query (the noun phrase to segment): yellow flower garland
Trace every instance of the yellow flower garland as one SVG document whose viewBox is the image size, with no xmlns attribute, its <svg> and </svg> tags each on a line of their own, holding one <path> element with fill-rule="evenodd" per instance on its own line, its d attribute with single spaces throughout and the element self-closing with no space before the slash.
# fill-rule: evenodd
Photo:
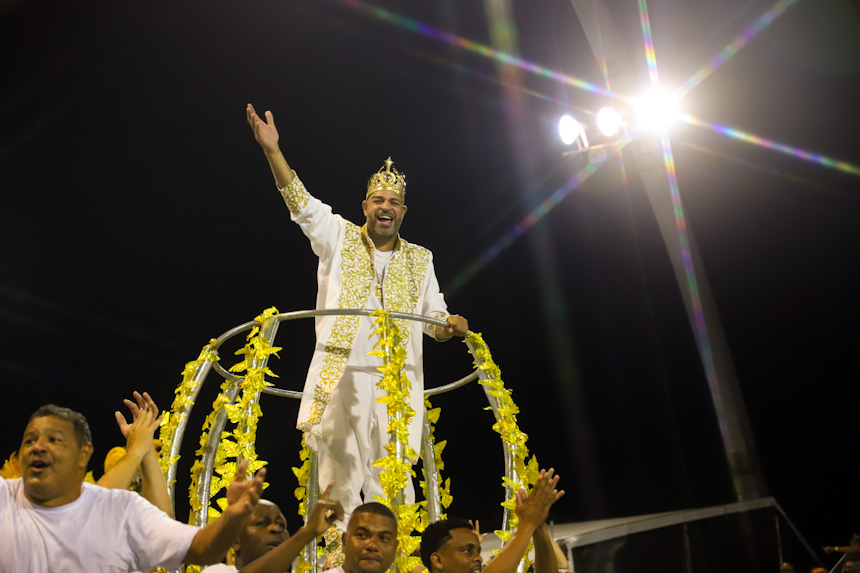
<svg viewBox="0 0 860 573">
<path fill-rule="evenodd" d="M 268 319 L 278 314 L 277 308 L 271 307 L 255 318 L 257 323 L 246 337 L 247 344 L 235 354 L 244 356 L 243 360 L 231 367 L 230 372 L 246 372 L 240 383 L 242 394 L 236 404 L 230 404 L 226 392 L 234 382 L 225 380 L 209 414 L 204 421 L 199 448 L 196 452 L 197 458 L 191 469 L 190 502 L 193 516 L 203 508 L 198 499 L 200 474 L 203 468 L 201 459 L 209 436 L 209 430 L 219 412 L 224 408 L 231 423 L 237 425 L 234 430 L 224 432 L 216 450 L 214 472 L 207 497 L 211 499 L 222 489 L 227 488 L 236 474 L 238 458 L 249 459 L 248 475 L 252 474 L 265 465 L 265 461 L 259 460 L 255 450 L 256 432 L 259 417 L 263 415 L 258 403 L 252 403 L 260 391 L 271 384 L 264 379 L 266 374 L 277 377 L 268 367 L 252 367 L 253 360 L 262 360 L 282 349 L 272 346 L 266 338 L 261 335 L 261 328 Z M 208 521 L 216 519 L 227 506 L 226 497 L 221 497 L 216 502 L 218 508 L 208 507 Z M 192 377 L 195 367 L 190 370 Z"/>
<path fill-rule="evenodd" d="M 206 361 L 215 361 L 219 359 L 217 352 L 212 349 L 216 339 L 211 339 L 207 345 L 203 347 L 197 359 L 186 364 L 182 373 L 182 380 L 175 390 L 176 395 L 170 410 L 163 413 L 159 436 L 163 445 L 160 451 L 159 460 L 163 472 L 167 477 L 168 469 L 180 459 L 179 455 L 170 457 L 170 453 L 179 421 L 186 408 L 193 405 L 192 395 L 197 391 L 202 381 L 195 382 L 194 376 L 198 368 Z"/>
<path fill-rule="evenodd" d="M 449 507 L 453 500 L 450 490 L 450 478 L 443 480 L 441 472 L 445 466 L 441 454 L 447 444 L 446 440 L 437 443 L 435 439 L 435 426 L 441 414 L 441 408 L 434 408 L 426 396 L 424 402 L 429 423 L 429 433 L 427 437 L 434 446 L 434 459 L 440 498 L 440 504 L 445 510 Z M 428 509 L 427 473 L 426 475 L 426 465 L 422 470 L 424 480 L 419 481 L 425 500 L 420 502 L 420 524 L 419 531 L 423 531 L 430 523 Z M 438 517 L 442 520 L 448 517 L 443 511 Z"/>
<path fill-rule="evenodd" d="M 510 510 L 509 531 L 499 530 L 494 532 L 503 542 L 507 542 L 518 521 L 515 511 L 516 503 L 515 493 L 520 487 L 529 490 L 539 477 L 539 464 L 534 456 L 526 463 L 529 454 L 526 444 L 528 436 L 519 429 L 516 417 L 519 411 L 511 396 L 511 391 L 505 388 L 498 365 L 494 362 L 490 352 L 480 333 L 469 332 L 465 340 L 473 346 L 476 360 L 474 365 L 487 375 L 487 379 L 480 379 L 479 383 L 487 387 L 487 393 L 498 400 L 499 418 L 493 426 L 493 430 L 499 433 L 504 443 L 508 444 L 512 452 L 514 467 L 519 480 L 515 481 L 503 476 L 503 485 L 510 488 L 512 495 L 500 505 Z M 526 553 L 526 569 L 531 565 Z"/>
<path fill-rule="evenodd" d="M 403 339 L 398 327 L 390 317 L 390 312 L 379 309 L 372 314 L 376 317 L 374 334 L 378 334 L 380 339 L 369 354 L 386 360 L 386 364 L 378 368 L 384 377 L 377 384 L 378 389 L 385 390 L 386 395 L 376 400 L 386 405 L 389 418 L 388 433 L 395 434 L 395 440 L 385 446 L 388 455 L 374 462 L 373 466 L 382 468 L 379 481 L 386 497 L 377 496 L 376 500 L 390 508 L 397 515 L 399 550 L 393 566 L 399 571 L 410 571 L 420 564 L 420 558 L 411 555 L 420 546 L 420 537 L 411 534 L 416 530 L 423 530 L 422 522 L 418 511 L 419 503 L 395 505 L 394 500 L 407 484 L 410 476 L 416 477 L 412 466 L 417 460 L 417 453 L 408 445 L 409 423 L 416 413 L 410 404 L 411 383 L 405 375 L 406 351 L 403 346 Z M 396 451 L 399 444 L 403 457 L 398 456 Z"/>
<path fill-rule="evenodd" d="M 427 502 L 394 506 L 394 500 L 415 472 L 412 467 L 418 456 L 408 444 L 408 426 L 415 413 L 409 402 L 411 384 L 405 375 L 406 353 L 399 330 L 387 311 L 379 310 L 374 313 L 376 333 L 381 337 L 370 355 L 388 358 L 388 363 L 379 369 L 384 376 L 377 386 L 387 394 L 377 400 L 387 406 L 390 420 L 388 431 L 395 433 L 396 443 L 386 445 L 388 455 L 373 463 L 383 469 L 380 480 L 385 496 L 376 499 L 392 509 L 398 519 L 398 538 L 401 550 L 394 564 L 400 571 L 408 571 L 420 564 L 420 558 L 410 556 L 420 545 L 420 537 L 411 534 L 416 531 L 421 532 L 428 525 Z M 257 423 L 262 412 L 258 404 L 251 401 L 269 384 L 264 375 L 276 376 L 270 369 L 252 367 L 253 361 L 264 359 L 280 350 L 260 335 L 262 324 L 279 312 L 273 306 L 254 319 L 258 322 L 247 337 L 248 343 L 235 354 L 244 356 L 243 360 L 230 368 L 230 372 L 246 372 L 241 384 L 242 396 L 235 404 L 230 404 L 225 392 L 233 383 L 226 379 L 204 423 L 197 456 L 202 455 L 209 429 L 222 407 L 236 428 L 231 432 L 225 432 L 216 452 L 215 471 L 220 477 L 213 477 L 209 494 L 210 499 L 233 480 L 237 463 L 228 459 L 249 458 L 249 472 L 254 472 L 267 463 L 257 458 L 255 447 Z M 480 333 L 468 333 L 467 340 L 474 350 L 476 367 L 487 375 L 479 381 L 498 402 L 498 419 L 492 428 L 512 450 L 516 481 L 503 476 L 503 483 L 513 494 L 520 488 L 530 489 L 540 474 L 535 456 L 528 460 L 527 435 L 519 429 L 516 417 L 519 412 Z M 179 459 L 168 456 L 182 410 L 192 403 L 190 397 L 200 385 L 192 380 L 196 369 L 207 360 L 218 360 L 213 338 L 202 350 L 197 360 L 186 364 L 172 409 L 163 419 L 160 437 L 163 443 L 160 460 L 164 471 Z M 294 494 L 300 501 L 299 514 L 306 515 L 308 483 L 310 477 L 310 449 L 302 438 L 300 457 L 302 465 L 293 469 L 299 484 Z M 446 440 L 433 445 L 442 508 L 448 508 L 452 502 L 450 478 L 443 480 L 441 475 L 444 465 L 441 456 Z M 192 482 L 189 490 L 193 514 L 201 509 L 197 494 L 202 463 L 198 457 L 191 470 Z M 430 425 L 430 439 L 434 439 L 435 426 L 441 411 L 425 399 Z M 513 495 L 500 505 L 510 510 L 509 528 L 516 528 L 515 499 Z M 499 530 L 495 534 L 505 543 L 511 532 Z M 303 573 L 310 567 L 302 558 L 296 572 Z M 209 521 L 220 515 L 220 511 L 210 507 Z M 420 484 L 427 499 L 426 473 Z M 216 501 L 222 511 L 226 505 L 226 498 L 221 498 Z M 405 460 L 396 455 L 397 444 L 401 447 Z"/>
<path fill-rule="evenodd" d="M 261 391 L 272 384 L 265 379 L 265 375 L 278 376 L 267 367 L 253 367 L 254 362 L 266 360 L 272 355 L 276 356 L 281 347 L 274 347 L 261 333 L 261 328 L 268 319 L 277 315 L 279 310 L 272 306 L 254 319 L 257 323 L 246 337 L 247 344 L 234 354 L 244 356 L 243 360 L 232 366 L 228 371 L 236 373 L 245 372 L 245 377 L 240 381 L 241 397 L 233 404 L 228 403 L 225 395 L 222 401 L 215 400 L 226 412 L 229 419 L 236 427 L 232 432 L 224 432 L 216 453 L 214 472 L 220 476 L 212 479 L 209 495 L 210 499 L 222 489 L 226 489 L 232 481 L 236 473 L 239 459 L 249 460 L 247 475 L 252 475 L 268 463 L 259 459 L 255 450 L 256 432 L 259 419 L 263 414 L 257 399 Z M 216 519 L 227 506 L 226 496 L 216 500 L 219 509 L 209 508 L 209 521 Z M 226 391 L 231 385 L 228 380 L 222 386 L 222 391 Z"/>
</svg>

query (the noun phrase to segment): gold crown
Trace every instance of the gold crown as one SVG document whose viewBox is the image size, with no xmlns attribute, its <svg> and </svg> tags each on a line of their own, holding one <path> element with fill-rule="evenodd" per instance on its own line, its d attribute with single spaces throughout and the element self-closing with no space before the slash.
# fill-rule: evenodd
<svg viewBox="0 0 860 573">
<path fill-rule="evenodd" d="M 400 195 L 401 199 L 405 201 L 406 182 L 405 175 L 393 168 L 393 162 L 390 157 L 385 162 L 384 166 L 380 168 L 378 172 L 369 179 L 367 189 L 366 198 L 370 197 L 373 193 L 384 190 L 391 191 Z"/>
</svg>

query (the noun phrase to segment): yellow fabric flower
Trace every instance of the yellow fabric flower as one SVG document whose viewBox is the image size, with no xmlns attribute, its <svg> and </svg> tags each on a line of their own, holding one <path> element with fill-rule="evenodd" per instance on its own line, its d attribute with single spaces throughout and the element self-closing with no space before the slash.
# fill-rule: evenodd
<svg viewBox="0 0 860 573">
<path fill-rule="evenodd" d="M 20 460 L 18 459 L 17 452 L 13 452 L 0 469 L 0 476 L 6 479 L 14 479 L 22 476 L 20 465 Z"/>
<path fill-rule="evenodd" d="M 104 462 L 104 473 L 108 473 L 126 454 L 126 448 L 118 446 L 111 449 L 106 456 Z"/>
</svg>

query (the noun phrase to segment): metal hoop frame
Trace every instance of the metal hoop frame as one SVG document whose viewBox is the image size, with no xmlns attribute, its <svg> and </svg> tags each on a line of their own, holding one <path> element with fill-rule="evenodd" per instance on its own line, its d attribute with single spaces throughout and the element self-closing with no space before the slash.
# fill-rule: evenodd
<svg viewBox="0 0 860 573">
<path fill-rule="evenodd" d="M 234 382 L 225 392 L 230 404 L 237 398 L 242 379 L 224 369 L 216 360 L 208 358 L 197 367 L 192 380 L 196 389 L 191 396 L 191 403 L 180 412 L 175 435 L 168 454 L 171 459 L 177 459 L 191 412 L 203 383 L 213 368 L 221 378 Z M 202 464 L 198 493 L 201 509 L 190 517 L 191 522 L 200 525 L 207 523 L 210 498 L 209 494 L 217 449 L 227 421 L 227 413 L 223 408 L 216 416 L 203 449 Z M 438 520 L 442 512 L 439 490 L 438 472 L 435 464 L 434 443 L 428 438 L 430 427 L 426 409 L 422 405 L 423 416 L 422 433 L 422 455 L 427 486 L 427 509 L 430 522 Z M 279 325 L 283 321 L 335 315 L 369 316 L 375 311 L 360 309 L 325 309 L 287 312 L 270 317 L 261 326 L 261 335 L 272 345 Z M 467 339 L 466 344 L 475 361 L 475 370 L 467 376 L 445 385 L 423 391 L 425 397 L 445 393 L 456 389 L 476 379 L 492 380 L 492 375 L 481 368 L 483 361 L 476 353 L 475 349 Z M 308 504 L 305 519 L 311 514 L 314 504 L 319 495 L 317 453 L 312 451 L 310 476 L 307 489 Z M 250 321 L 226 331 L 211 344 L 211 354 L 217 357 L 219 348 L 228 340 L 259 325 L 256 321 Z M 514 462 L 514 452 L 511 445 L 502 440 L 505 464 L 505 475 L 513 484 L 520 481 Z M 416 314 L 390 312 L 389 318 L 421 322 L 435 326 L 448 326 L 447 322 Z M 314 573 L 319 571 L 315 540 L 305 547 L 305 558 Z M 177 461 L 168 466 L 166 475 L 171 502 L 176 505 L 174 486 L 177 469 Z M 263 393 L 287 398 L 300 399 L 303 393 L 271 387 L 263 389 Z M 484 387 L 485 395 L 497 421 L 500 420 L 499 401 Z M 502 530 L 510 530 L 511 509 L 505 508 L 503 512 Z M 253 362 L 253 368 L 265 367 L 268 357 Z M 506 486 L 506 499 L 510 499 L 513 493 L 510 487 Z M 259 401 L 259 393 L 252 399 L 252 405 Z"/>
</svg>

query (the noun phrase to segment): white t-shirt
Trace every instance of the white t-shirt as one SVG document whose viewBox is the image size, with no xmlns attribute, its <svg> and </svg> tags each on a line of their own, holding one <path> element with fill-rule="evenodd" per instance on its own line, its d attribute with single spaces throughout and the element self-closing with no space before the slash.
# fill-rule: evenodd
<svg viewBox="0 0 860 573">
<path fill-rule="evenodd" d="M 0 573 L 38 573 L 147 571 L 159 565 L 171 570 L 178 569 L 189 548 L 198 528 L 174 520 L 134 492 L 105 488 L 84 482 L 80 498 L 70 503 L 50 509 L 33 504 L 26 498 L 21 478 L 7 480 L 0 477 Z"/>
<path fill-rule="evenodd" d="M 207 567 L 202 570 L 201 573 L 237 573 L 238 569 L 232 565 L 222 564 L 216 564 Z"/>
</svg>

